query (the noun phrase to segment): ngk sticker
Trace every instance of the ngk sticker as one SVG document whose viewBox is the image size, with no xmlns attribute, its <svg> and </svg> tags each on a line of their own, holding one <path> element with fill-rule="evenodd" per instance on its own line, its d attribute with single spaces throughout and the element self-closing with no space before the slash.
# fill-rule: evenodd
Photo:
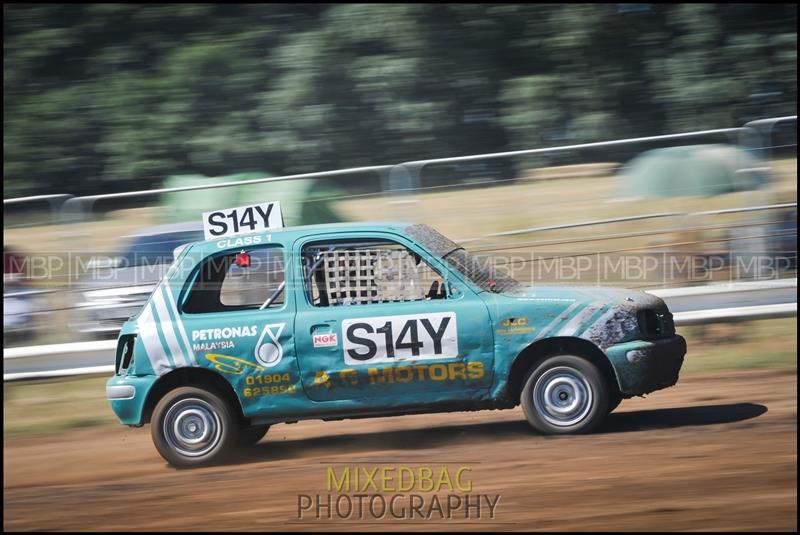
<svg viewBox="0 0 800 535">
<path fill-rule="evenodd" d="M 338 345 L 338 339 L 336 333 L 324 333 L 326 334 L 313 335 L 313 347 L 334 347 Z"/>
</svg>

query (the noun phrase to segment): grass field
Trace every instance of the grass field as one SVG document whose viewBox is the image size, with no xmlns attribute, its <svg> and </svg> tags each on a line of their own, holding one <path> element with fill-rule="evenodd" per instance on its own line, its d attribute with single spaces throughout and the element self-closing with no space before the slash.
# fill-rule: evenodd
<svg viewBox="0 0 800 535">
<path fill-rule="evenodd" d="M 106 376 L 75 379 L 30 381 L 4 384 L 4 437 L 9 437 L 55 433 L 77 428 L 119 425 L 106 401 L 105 394 Z M 688 351 L 682 374 L 707 373 L 724 370 L 797 366 L 797 331 L 795 318 L 789 319 L 765 320 L 741 323 L 686 327 L 678 331 L 687 338 Z"/>
</svg>

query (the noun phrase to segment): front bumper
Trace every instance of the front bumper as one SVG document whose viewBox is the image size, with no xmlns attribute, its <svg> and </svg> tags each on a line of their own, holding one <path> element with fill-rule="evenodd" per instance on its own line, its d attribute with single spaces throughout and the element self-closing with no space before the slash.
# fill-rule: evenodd
<svg viewBox="0 0 800 535">
<path fill-rule="evenodd" d="M 649 341 L 634 341 L 608 347 L 606 352 L 614 368 L 620 389 L 624 397 L 638 396 L 672 386 L 677 382 L 679 374 L 687 349 L 685 339 L 678 334 L 667 338 Z"/>
</svg>

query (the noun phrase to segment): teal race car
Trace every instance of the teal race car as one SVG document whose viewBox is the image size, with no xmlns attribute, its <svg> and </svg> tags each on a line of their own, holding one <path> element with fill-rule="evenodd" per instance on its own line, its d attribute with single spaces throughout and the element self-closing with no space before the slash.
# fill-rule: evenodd
<svg viewBox="0 0 800 535">
<path fill-rule="evenodd" d="M 662 299 L 642 292 L 592 287 L 527 286 L 499 273 L 432 228 L 419 224 L 347 224 L 249 230 L 239 225 L 233 234 L 218 226 L 218 236 L 177 249 L 174 262 L 139 313 L 125 323 L 119 335 L 115 375 L 107 382 L 107 398 L 122 424 L 137 427 L 149 422 L 156 450 L 173 466 L 193 466 L 223 459 L 234 447 L 258 442 L 274 423 L 514 407 L 520 403 L 530 426 L 545 434 L 583 433 L 596 429 L 622 399 L 641 395 L 676 384 L 686 350 L 685 340 L 676 334 L 671 314 Z"/>
</svg>

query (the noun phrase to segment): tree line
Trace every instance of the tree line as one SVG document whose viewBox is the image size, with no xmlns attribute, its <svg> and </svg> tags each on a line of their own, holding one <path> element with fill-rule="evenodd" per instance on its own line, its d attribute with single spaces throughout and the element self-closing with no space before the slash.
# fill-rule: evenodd
<svg viewBox="0 0 800 535">
<path fill-rule="evenodd" d="M 4 4 L 4 197 L 59 192 L 86 194 L 160 185 L 167 175 L 198 173 L 213 176 L 256 170 L 277 174 L 304 172 L 701 129 L 732 127 L 755 118 L 796 113 L 796 5 L 738 4 L 574 4 L 552 5 L 470 4 L 264 4 L 260 5 Z"/>
</svg>

